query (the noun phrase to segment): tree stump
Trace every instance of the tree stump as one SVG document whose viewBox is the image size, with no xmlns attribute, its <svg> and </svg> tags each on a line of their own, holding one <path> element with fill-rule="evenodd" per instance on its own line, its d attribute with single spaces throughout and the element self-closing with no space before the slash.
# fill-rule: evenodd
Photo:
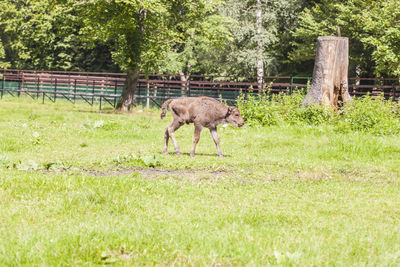
<svg viewBox="0 0 400 267">
<path fill-rule="evenodd" d="M 327 36 L 323 37 L 319 37 L 317 41 L 317 49 L 314 66 L 311 87 L 304 100 L 303 104 L 310 104 L 331 105 L 337 108 L 340 101 L 346 102 L 351 100 L 348 90 L 348 67 L 349 63 L 348 56 L 349 52 L 348 38 L 344 37 L 334 37 Z"/>
</svg>

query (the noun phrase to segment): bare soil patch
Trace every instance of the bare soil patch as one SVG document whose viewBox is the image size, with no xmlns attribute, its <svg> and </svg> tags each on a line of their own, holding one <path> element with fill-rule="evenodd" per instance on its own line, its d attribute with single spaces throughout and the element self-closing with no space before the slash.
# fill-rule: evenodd
<svg viewBox="0 0 400 267">
<path fill-rule="evenodd" d="M 138 173 L 142 175 L 149 176 L 156 176 L 160 175 L 171 176 L 169 175 L 176 176 L 180 175 L 185 176 L 210 176 L 214 178 L 225 176 L 233 173 L 230 171 L 210 171 L 202 169 L 184 170 L 166 170 L 154 168 L 141 169 L 139 168 L 132 167 L 130 168 L 126 168 L 122 169 L 105 171 L 89 170 L 82 170 L 82 172 L 89 175 L 98 177 L 117 176 L 123 176 Z"/>
</svg>

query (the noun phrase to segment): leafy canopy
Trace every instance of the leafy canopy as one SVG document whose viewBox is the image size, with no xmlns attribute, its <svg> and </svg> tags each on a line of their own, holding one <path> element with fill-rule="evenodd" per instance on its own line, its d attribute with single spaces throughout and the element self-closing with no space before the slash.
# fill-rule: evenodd
<svg viewBox="0 0 400 267">
<path fill-rule="evenodd" d="M 400 30 L 398 26 L 400 21 L 400 13 L 397 0 L 351 0 L 347 1 L 333 0 L 324 0 L 310 8 L 306 8 L 302 13 L 300 19 L 300 26 L 293 33 L 294 40 L 291 42 L 295 48 L 290 54 L 291 61 L 302 62 L 311 60 L 315 57 L 316 42 L 317 36 L 333 35 L 337 35 L 337 28 L 340 27 L 342 35 L 350 38 L 350 62 L 353 67 L 359 65 L 365 75 L 391 76 L 400 74 L 400 34 Z"/>
</svg>

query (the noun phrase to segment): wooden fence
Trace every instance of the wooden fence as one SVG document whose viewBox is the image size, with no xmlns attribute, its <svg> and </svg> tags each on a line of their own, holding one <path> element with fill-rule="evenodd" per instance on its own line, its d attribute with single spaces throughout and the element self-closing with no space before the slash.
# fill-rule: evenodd
<svg viewBox="0 0 400 267">
<path fill-rule="evenodd" d="M 1 98 L 6 94 L 18 96 L 25 94 L 37 99 L 41 98 L 43 102 L 48 99 L 54 102 L 59 98 L 63 98 L 74 103 L 79 100 L 84 101 L 91 105 L 99 103 L 100 109 L 105 103 L 114 107 L 121 95 L 126 76 L 124 73 L 67 72 L 59 71 L 43 71 L 21 70 L 0 69 L 0 76 L 1 80 L 0 93 Z M 186 81 L 181 81 L 179 75 L 154 74 L 146 77 L 141 74 L 136 93 L 136 99 L 137 103 L 149 105 L 151 103 L 158 105 L 165 100 L 173 97 L 188 96 L 197 96 L 204 95 L 228 101 L 235 101 L 241 92 L 246 95 L 258 93 L 257 77 L 221 76 L 211 76 L 193 75 Z M 361 96 L 369 93 L 373 95 L 381 94 L 396 101 L 400 95 L 400 88 L 399 79 L 393 78 L 350 78 L 349 91 L 352 96 Z M 268 93 L 286 93 L 290 94 L 295 90 L 306 90 L 310 77 L 276 76 L 266 76 L 264 80 L 264 87 L 268 87 Z"/>
</svg>

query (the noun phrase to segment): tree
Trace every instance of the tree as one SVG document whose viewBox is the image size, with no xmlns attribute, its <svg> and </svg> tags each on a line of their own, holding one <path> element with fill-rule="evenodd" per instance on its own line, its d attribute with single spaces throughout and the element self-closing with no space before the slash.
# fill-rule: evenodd
<svg viewBox="0 0 400 267">
<path fill-rule="evenodd" d="M 281 70 L 282 66 L 287 63 L 287 53 L 292 48 L 288 45 L 290 38 L 288 32 L 296 25 L 298 18 L 298 12 L 310 1 L 300 0 L 227 0 L 224 5 L 218 8 L 220 12 L 226 19 L 226 26 L 230 33 L 228 40 L 223 48 L 217 48 L 208 54 L 210 62 L 214 62 L 209 69 L 216 73 L 224 75 L 247 76 L 256 76 L 258 68 L 264 75 L 278 74 Z"/>
<path fill-rule="evenodd" d="M 90 49 L 86 40 L 81 38 L 80 31 L 83 28 L 82 11 L 76 1 L 68 0 L 39 0 L 35 1 L 25 0 L 5 0 L 0 2 L 0 55 L 2 59 L 0 64 L 4 67 L 33 69 L 50 70 L 69 70 L 84 71 L 119 70 L 111 60 L 110 53 L 105 46 L 97 43 Z M 5 51 L 2 56 L 1 50 Z"/>
<path fill-rule="evenodd" d="M 376 1 L 370 4 L 367 16 L 359 17 L 362 23 L 363 28 L 363 32 L 360 36 L 360 40 L 366 48 L 368 48 L 371 53 L 371 57 L 375 64 L 374 73 L 378 76 L 389 75 L 400 76 L 400 30 L 399 26 L 400 22 L 400 15 L 399 2 L 396 0 L 386 0 L 384 1 Z"/>
<path fill-rule="evenodd" d="M 257 42 L 257 75 L 258 89 L 261 90 L 263 89 L 264 63 L 263 65 L 263 51 L 262 32 L 262 28 L 263 30 L 262 23 L 262 7 L 261 0 L 257 0 L 256 11 L 256 37 L 255 35 Z"/>
<path fill-rule="evenodd" d="M 10 63 L 5 61 L 4 58 L 5 60 L 5 53 L 4 48 L 0 39 L 0 68 L 6 68 L 10 67 Z"/>
<path fill-rule="evenodd" d="M 348 43 L 348 38 L 342 37 L 326 37 L 319 37 L 317 43 L 317 49 L 312 80 L 311 87 L 304 100 L 304 104 L 314 104 L 331 105 L 336 108 L 340 105 L 339 101 L 346 102 L 350 100 L 350 96 L 348 92 L 348 52 L 349 48 Z"/>
<path fill-rule="evenodd" d="M 195 12 L 187 12 L 181 13 L 182 9 L 192 10 L 203 9 L 207 0 L 201 0 L 192 1 L 186 0 L 128 0 L 120 1 L 96 0 L 94 1 L 84 1 L 83 4 L 88 12 L 86 18 L 88 27 L 85 29 L 87 36 L 95 40 L 113 40 L 112 55 L 114 60 L 123 70 L 127 72 L 127 77 L 120 100 L 117 105 L 117 109 L 125 110 L 129 110 L 132 105 L 140 72 L 148 73 L 153 72 L 159 69 L 160 65 L 172 45 L 182 39 L 182 32 L 187 31 L 181 27 L 185 24 L 179 23 L 185 19 L 188 24 L 201 18 L 194 16 Z"/>
<path fill-rule="evenodd" d="M 211 74 L 218 66 L 212 58 L 215 51 L 224 47 L 230 35 L 226 25 L 226 18 L 220 14 L 217 13 L 217 9 L 220 4 L 220 0 L 213 1 L 205 1 L 202 8 L 195 8 L 182 5 L 177 6 L 176 13 L 181 14 L 178 18 L 179 22 L 176 23 L 179 34 L 179 38 L 175 39 L 173 44 L 170 46 L 165 58 L 160 64 L 159 70 L 164 73 L 175 74 L 179 74 L 182 82 L 187 82 L 192 73 L 205 74 Z M 183 85 L 183 94 L 187 90 L 187 86 Z M 197 18 L 194 20 L 188 20 L 187 17 Z"/>
<path fill-rule="evenodd" d="M 351 0 L 347 1 L 335 0 L 323 0 L 310 8 L 306 8 L 302 13 L 300 17 L 300 25 L 293 33 L 294 40 L 292 44 L 294 48 L 290 54 L 290 59 L 296 62 L 301 63 L 312 61 L 315 50 L 315 41 L 318 36 L 335 35 L 339 25 L 343 36 L 349 37 L 350 47 L 350 69 L 354 75 L 357 69 L 361 69 L 361 75 L 371 76 L 396 75 L 400 75 L 400 43 L 397 41 L 400 37 L 400 31 L 397 26 L 400 21 L 400 13 L 397 0 Z"/>
</svg>

